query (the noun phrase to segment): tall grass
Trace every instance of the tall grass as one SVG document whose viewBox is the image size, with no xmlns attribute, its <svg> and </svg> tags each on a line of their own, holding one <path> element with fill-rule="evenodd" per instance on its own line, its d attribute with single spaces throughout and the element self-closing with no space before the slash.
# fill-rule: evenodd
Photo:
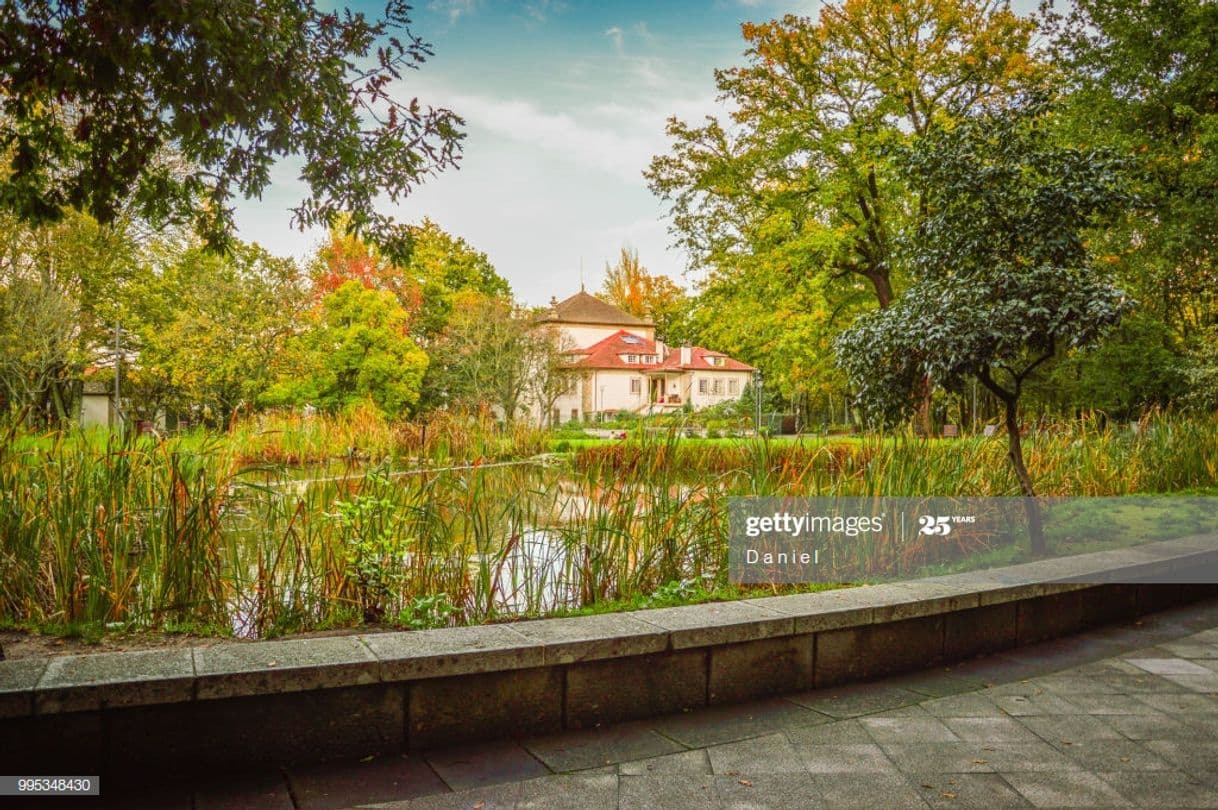
<svg viewBox="0 0 1218 810">
<path fill-rule="evenodd" d="M 530 428 L 502 429 L 484 417 L 444 417 L 423 425 L 393 425 L 365 413 L 331 420 L 273 416 L 242 422 L 223 435 L 173 438 L 4 434 L 0 460 L 0 619 L 17 623 L 222 627 L 257 636 L 373 621 L 411 627 L 485 621 L 645 597 L 678 582 L 712 585 L 725 582 L 728 500 L 735 496 L 838 496 L 1017 495 L 1003 438 L 950 440 L 881 435 L 850 443 L 752 440 L 720 445 L 678 438 L 675 432 L 585 448 L 561 462 L 533 459 L 545 437 Z M 1218 486 L 1218 423 L 1155 417 L 1136 434 L 1079 422 L 1028 436 L 1028 465 L 1045 495 L 1109 495 L 1206 489 Z M 906 569 L 936 561 L 944 551 L 923 540 L 898 550 L 858 545 L 852 552 L 860 571 L 889 564 L 897 553 Z M 288 461 L 329 465 L 315 480 L 304 480 Z"/>
</svg>

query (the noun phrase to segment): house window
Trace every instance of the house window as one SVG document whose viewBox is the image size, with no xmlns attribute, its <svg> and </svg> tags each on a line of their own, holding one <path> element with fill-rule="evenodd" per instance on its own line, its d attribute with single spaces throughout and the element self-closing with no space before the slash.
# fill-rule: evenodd
<svg viewBox="0 0 1218 810">
<path fill-rule="evenodd" d="M 707 394 L 709 390 L 709 381 L 704 378 L 699 380 L 699 385 L 698 389 L 700 394 Z"/>
<path fill-rule="evenodd" d="M 630 383 L 630 394 L 641 394 L 641 380 L 638 378 L 631 378 Z"/>
<path fill-rule="evenodd" d="M 728 382 L 728 392 L 733 395 L 738 394 L 739 384 L 738 380 L 733 379 Z"/>
<path fill-rule="evenodd" d="M 626 357 L 626 362 L 632 364 L 638 362 L 638 355 L 634 354 L 628 354 Z"/>
<path fill-rule="evenodd" d="M 713 394 L 717 396 L 722 395 L 723 391 L 723 380 L 717 377 L 713 382 Z"/>
<path fill-rule="evenodd" d="M 579 409 L 573 408 L 570 412 L 570 421 L 579 421 Z"/>
</svg>

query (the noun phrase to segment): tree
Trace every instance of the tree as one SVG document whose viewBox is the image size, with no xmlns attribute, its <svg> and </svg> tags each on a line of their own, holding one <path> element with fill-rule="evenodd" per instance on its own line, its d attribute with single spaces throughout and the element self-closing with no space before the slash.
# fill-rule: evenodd
<svg viewBox="0 0 1218 810">
<path fill-rule="evenodd" d="M 672 340 L 671 332 L 683 314 L 685 299 L 684 291 L 666 275 L 651 275 L 640 262 L 637 251 L 624 245 L 621 249 L 618 261 L 614 266 L 606 265 L 602 292 L 607 300 L 627 312 L 637 317 L 649 320 L 656 325 L 657 336 L 666 340 Z"/>
<path fill-rule="evenodd" d="M 1034 485 L 1023 458 L 1018 407 L 1028 377 L 1062 350 L 1090 345 L 1121 318 L 1131 302 L 1099 272 L 1085 242 L 1088 229 L 1114 218 L 1130 201 L 1124 187 L 1125 163 L 1110 150 L 1066 148 L 1052 142 L 1046 128 L 1051 112 L 1042 100 L 1033 100 L 1021 109 L 987 113 L 935 131 L 901 154 L 908 180 L 925 195 L 927 214 L 908 245 L 915 280 L 895 306 L 860 317 L 837 341 L 837 355 L 859 393 L 859 405 L 876 417 L 895 419 L 912 408 L 911 383 L 925 375 L 952 390 L 973 376 L 1003 403 L 1009 459 L 1026 502 L 1033 552 L 1044 553 L 1044 538 Z"/>
<path fill-rule="evenodd" d="M 433 52 L 409 30 L 408 5 L 402 0 L 388 0 L 384 18 L 370 21 L 363 13 L 322 11 L 312 0 L 203 0 L 148 4 L 98 3 L 85 0 L 12 0 L 0 5 L 0 100 L 0 147 L 10 160 L 10 172 L 0 188 L 0 207 L 31 223 L 58 222 L 66 208 L 87 212 L 105 226 L 127 209 L 155 224 L 190 222 L 211 247 L 227 247 L 234 231 L 230 202 L 235 195 L 258 196 L 270 182 L 270 168 L 281 156 L 300 155 L 310 196 L 293 209 L 297 226 L 331 225 L 345 212 L 351 233 L 365 234 L 397 256 L 408 253 L 409 233 L 375 209 L 380 194 L 398 201 L 427 176 L 458 162 L 462 120 L 450 111 L 398 99 L 398 83 L 406 69 L 415 69 Z"/>
<path fill-rule="evenodd" d="M 322 299 L 319 309 L 304 331 L 288 343 L 279 372 L 279 381 L 262 396 L 261 403 L 268 405 L 297 405 L 312 404 L 328 411 L 338 411 L 363 402 L 370 402 L 389 417 L 407 414 L 418 402 L 424 374 L 428 366 L 428 357 L 407 334 L 408 315 L 390 292 L 366 288 L 353 279 Z"/>
<path fill-rule="evenodd" d="M 529 408 L 543 407 L 543 418 L 554 401 L 570 385 L 556 331 L 537 327 L 537 313 L 499 298 L 472 291 L 459 294 L 453 315 L 434 348 L 436 400 L 438 405 L 469 408 L 494 407 L 507 423 L 515 422 Z"/>
<path fill-rule="evenodd" d="M 27 226 L 11 216 L 0 213 L 0 295 L 4 312 L 0 326 L 0 370 L 9 408 L 25 409 L 28 419 L 41 426 L 58 425 L 75 414 L 77 385 L 87 367 L 112 363 L 111 337 L 114 324 L 134 325 L 150 302 L 149 272 L 124 223 L 103 227 L 86 215 L 70 214 L 55 225 Z"/>
<path fill-rule="evenodd" d="M 1203 0 L 1077 0 L 1058 13 L 1049 3 L 1041 6 L 1051 44 L 1050 54 L 1069 93 L 1068 122 L 1071 134 L 1081 142 L 1109 145 L 1130 157 L 1141 205 L 1097 242 L 1097 249 L 1121 257 L 1125 285 L 1186 343 L 1218 321 L 1218 219 L 1214 215 L 1218 196 L 1218 6 Z"/>
<path fill-rule="evenodd" d="M 1027 56 L 1033 21 L 1013 14 L 1005 3 L 988 0 L 938 0 L 897 4 L 887 0 L 845 0 L 824 5 L 816 19 L 791 15 L 762 24 L 744 24 L 747 65 L 715 72 L 720 96 L 734 107 L 728 123 L 710 117 L 700 126 L 669 119 L 672 153 L 654 158 L 646 175 L 653 191 L 671 204 L 671 231 L 705 277 L 700 293 L 719 287 L 718 302 L 730 295 L 775 294 L 751 305 L 770 331 L 780 332 L 790 313 L 806 306 L 804 328 L 820 342 L 848 325 L 858 311 L 892 305 L 904 280 L 892 244 L 893 236 L 921 214 L 921 203 L 889 165 L 892 146 L 921 138 L 935 122 L 963 116 L 977 104 L 1005 99 L 1036 77 L 1042 69 Z M 832 373 L 806 374 L 816 388 L 831 383 Z M 763 275 L 774 278 L 774 285 L 755 283 Z"/>
<path fill-rule="evenodd" d="M 497 273 L 486 254 L 474 248 L 461 238 L 450 235 L 429 219 L 425 218 L 420 224 L 411 228 L 413 249 L 405 268 L 409 276 L 419 284 L 421 292 L 421 307 L 412 332 L 422 345 L 430 345 L 443 330 L 454 310 L 454 301 L 462 292 L 473 291 L 489 297 L 507 301 L 511 299 L 510 283 Z"/>
<path fill-rule="evenodd" d="M 138 362 L 131 375 L 138 391 L 143 391 L 153 412 L 158 405 L 170 405 L 183 409 L 199 408 L 223 425 L 242 404 L 253 404 L 273 382 L 272 372 L 304 309 L 305 298 L 299 272 L 293 260 L 273 257 L 258 246 L 236 243 L 228 256 L 216 256 L 196 247 L 189 248 L 161 275 L 172 314 L 167 322 L 153 324 L 141 331 Z"/>
<path fill-rule="evenodd" d="M 321 245 L 310 263 L 310 270 L 315 296 L 320 297 L 336 289 L 349 280 L 356 280 L 366 288 L 387 290 L 393 294 L 409 315 L 410 335 L 423 347 L 429 346 L 443 329 L 453 310 L 453 296 L 469 290 L 508 300 L 511 294 L 509 283 L 496 272 L 485 253 L 476 250 L 463 239 L 451 235 L 425 217 L 421 224 L 408 226 L 412 247 L 408 262 L 394 261 L 374 246 L 356 237 L 345 234 L 342 227 L 333 228 L 327 241 Z"/>
</svg>

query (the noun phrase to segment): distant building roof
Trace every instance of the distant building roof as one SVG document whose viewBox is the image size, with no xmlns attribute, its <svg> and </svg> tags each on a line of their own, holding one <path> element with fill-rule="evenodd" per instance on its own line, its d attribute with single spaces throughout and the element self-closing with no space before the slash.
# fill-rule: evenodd
<svg viewBox="0 0 1218 810">
<path fill-rule="evenodd" d="M 559 322 L 585 324 L 600 324 L 618 326 L 653 326 L 654 324 L 636 317 L 613 305 L 582 290 L 562 301 L 553 304 L 549 312 L 540 319 L 544 322 Z"/>
<path fill-rule="evenodd" d="M 711 369 L 733 371 L 755 371 L 754 367 L 734 359 L 725 354 L 696 346 L 690 347 L 690 363 L 681 363 L 682 350 L 678 347 L 671 347 L 670 352 L 664 362 L 659 365 L 659 370 L 706 370 Z M 722 363 L 718 365 L 711 362 L 711 358 L 721 358 Z"/>
<path fill-rule="evenodd" d="M 573 359 L 571 365 L 584 368 L 607 369 L 632 369 L 642 371 L 652 370 L 660 366 L 657 348 L 655 342 L 620 329 L 611 335 L 586 348 L 575 350 L 568 353 Z M 640 362 L 628 363 L 623 359 L 623 355 L 636 355 Z M 641 362 L 647 357 L 657 358 L 655 362 Z"/>
</svg>

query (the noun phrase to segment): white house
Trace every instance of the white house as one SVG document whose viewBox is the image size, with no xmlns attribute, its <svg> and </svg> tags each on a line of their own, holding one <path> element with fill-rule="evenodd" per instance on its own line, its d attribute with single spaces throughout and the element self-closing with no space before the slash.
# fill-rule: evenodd
<svg viewBox="0 0 1218 810">
<path fill-rule="evenodd" d="M 641 414 L 680 409 L 687 403 L 697 409 L 739 398 L 755 369 L 724 354 L 693 346 L 670 347 L 655 339 L 655 326 L 581 290 L 564 301 L 554 302 L 541 323 L 558 330 L 567 349 L 571 367 L 578 371 L 568 392 L 558 397 L 549 416 L 554 423 L 624 412 Z"/>
</svg>

